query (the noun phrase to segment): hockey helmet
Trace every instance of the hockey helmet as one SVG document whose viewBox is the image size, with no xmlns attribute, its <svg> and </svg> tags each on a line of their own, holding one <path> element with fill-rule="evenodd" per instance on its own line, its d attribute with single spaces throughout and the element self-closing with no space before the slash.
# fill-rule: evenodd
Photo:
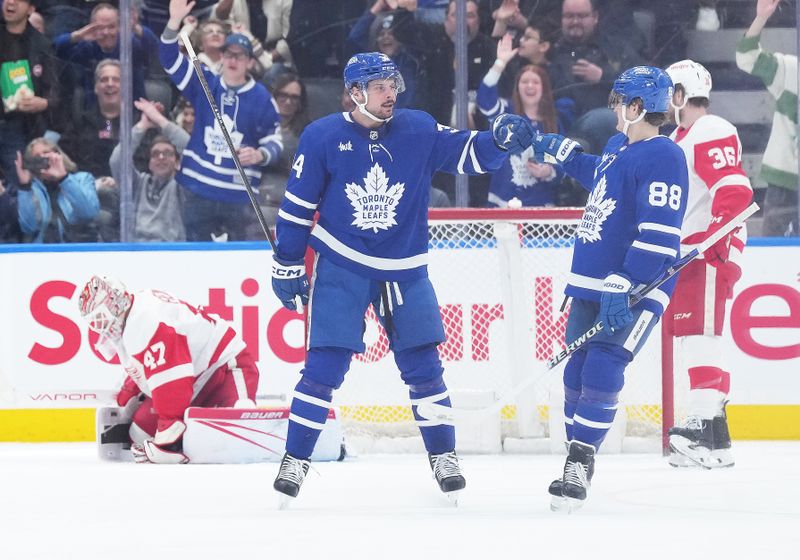
<svg viewBox="0 0 800 560">
<path fill-rule="evenodd" d="M 667 73 L 658 68 L 649 66 L 636 66 L 625 71 L 615 80 L 609 100 L 609 106 L 613 107 L 620 103 L 628 106 L 636 97 L 642 100 L 644 110 L 649 113 L 664 113 L 668 111 L 674 90 L 672 81 Z"/>
<path fill-rule="evenodd" d="M 358 85 L 361 90 L 365 92 L 369 82 L 374 80 L 389 79 L 395 79 L 398 94 L 405 90 L 404 80 L 395 63 L 385 54 L 378 52 L 358 53 L 348 60 L 343 73 L 345 88 L 349 91 L 354 85 Z"/>
<path fill-rule="evenodd" d="M 127 292 L 125 286 L 120 281 L 107 277 L 94 275 L 85 285 L 79 298 L 79 310 L 82 317 L 88 324 L 90 329 L 98 333 L 101 339 L 114 340 L 121 338 L 126 314 L 132 304 L 133 296 Z"/>
<path fill-rule="evenodd" d="M 681 85 L 685 93 L 685 98 L 687 99 L 699 97 L 708 99 L 712 88 L 712 80 L 710 72 L 701 64 L 691 60 L 687 59 L 672 64 L 665 70 L 672 80 L 675 86 Z"/>
</svg>

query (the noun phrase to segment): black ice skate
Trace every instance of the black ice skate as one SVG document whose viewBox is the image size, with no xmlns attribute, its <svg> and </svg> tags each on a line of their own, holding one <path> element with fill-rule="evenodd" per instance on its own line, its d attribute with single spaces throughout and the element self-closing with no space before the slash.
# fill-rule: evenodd
<svg viewBox="0 0 800 560">
<path fill-rule="evenodd" d="M 440 454 L 429 454 L 429 461 L 435 478 L 440 488 L 455 505 L 457 505 L 458 495 L 460 491 L 464 489 L 466 485 L 466 481 L 461 471 L 457 456 L 455 450 Z"/>
<path fill-rule="evenodd" d="M 711 456 L 714 438 L 713 431 L 713 421 L 694 416 L 688 416 L 681 426 L 677 426 L 669 429 L 669 443 L 671 451 L 689 461 L 681 465 L 681 457 L 670 457 L 669 461 L 672 466 L 687 466 L 693 464 L 706 468 L 711 468 L 712 458 Z"/>
<path fill-rule="evenodd" d="M 586 500 L 594 471 L 594 456 L 596 452 L 594 446 L 573 440 L 569 445 L 567 457 L 562 478 L 554 480 L 550 485 L 548 491 L 551 495 L 551 511 L 570 513 L 580 508 Z"/>
<path fill-rule="evenodd" d="M 726 408 L 726 402 L 723 406 L 722 414 L 713 418 L 712 422 L 713 434 L 713 445 L 711 455 L 711 461 L 709 465 L 712 468 L 722 468 L 731 467 L 735 464 L 731 450 L 731 440 L 727 420 Z"/>
<path fill-rule="evenodd" d="M 274 482 L 273 487 L 280 495 L 279 509 L 285 509 L 291 500 L 297 496 L 309 468 L 309 461 L 295 458 L 287 453 L 285 453 L 280 466 L 278 474 Z"/>
</svg>

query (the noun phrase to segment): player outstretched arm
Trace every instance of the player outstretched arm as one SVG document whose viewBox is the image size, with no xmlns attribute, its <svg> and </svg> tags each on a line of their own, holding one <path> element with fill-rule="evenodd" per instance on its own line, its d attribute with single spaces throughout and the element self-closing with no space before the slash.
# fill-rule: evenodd
<svg viewBox="0 0 800 560">
<path fill-rule="evenodd" d="M 195 103 L 195 98 L 203 100 L 203 94 L 198 78 L 195 74 L 191 62 L 180 52 L 178 34 L 183 18 L 189 15 L 196 2 L 184 0 L 171 0 L 169 4 L 170 18 L 162 34 L 159 45 L 159 58 L 162 66 L 178 89 L 185 97 Z M 212 83 L 217 79 L 208 69 L 202 68 L 208 83 Z"/>
<path fill-rule="evenodd" d="M 583 148 L 575 141 L 556 133 L 537 134 L 532 139 L 531 144 L 533 148 L 535 160 L 540 163 L 550 163 L 562 166 L 565 172 L 579 182 L 584 189 L 591 191 L 593 183 L 595 170 L 601 159 L 600 157 L 584 153 Z"/>
</svg>

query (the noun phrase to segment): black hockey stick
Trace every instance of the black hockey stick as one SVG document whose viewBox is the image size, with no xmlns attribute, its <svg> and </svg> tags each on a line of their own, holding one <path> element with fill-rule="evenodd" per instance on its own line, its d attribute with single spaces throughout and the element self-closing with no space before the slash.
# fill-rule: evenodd
<svg viewBox="0 0 800 560">
<path fill-rule="evenodd" d="M 264 234 L 271 246 L 273 252 L 276 252 L 276 242 L 266 222 L 251 185 L 240 162 L 231 138 L 220 112 L 214 100 L 206 79 L 202 71 L 201 64 L 197 58 L 188 36 L 186 33 L 181 33 L 181 37 L 197 76 L 204 91 L 206 97 L 224 137 L 234 162 L 252 205 L 256 213 L 259 223 Z"/>
<path fill-rule="evenodd" d="M 457 409 L 433 403 L 422 403 L 417 406 L 417 413 L 424 418 L 451 424 L 458 419 L 462 418 L 476 420 L 500 411 L 507 403 L 529 388 L 539 383 L 549 371 L 573 354 L 604 329 L 603 321 L 598 321 L 578 338 L 548 360 L 545 369 L 537 374 L 531 375 L 497 399 L 489 406 L 478 409 Z M 760 208 L 753 202 L 750 206 L 697 246 L 662 272 L 656 280 L 631 294 L 629 306 L 633 307 L 644 299 L 646 295 L 674 276 L 692 261 L 739 226 Z"/>
</svg>

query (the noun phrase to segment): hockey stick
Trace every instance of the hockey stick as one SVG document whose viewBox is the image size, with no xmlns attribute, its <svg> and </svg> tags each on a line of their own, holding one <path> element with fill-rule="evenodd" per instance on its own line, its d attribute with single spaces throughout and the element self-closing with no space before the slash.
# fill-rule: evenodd
<svg viewBox="0 0 800 560">
<path fill-rule="evenodd" d="M 422 403 L 417 406 L 417 413 L 424 418 L 450 424 L 459 419 L 467 419 L 476 420 L 498 412 L 509 402 L 529 388 L 538 384 L 548 372 L 573 354 L 604 329 L 603 321 L 597 321 L 594 325 L 563 349 L 548 360 L 545 369 L 537 374 L 531 375 L 497 399 L 487 407 L 479 409 L 457 409 L 433 403 Z M 644 287 L 631 294 L 629 306 L 634 307 L 648 294 L 676 275 L 682 269 L 739 226 L 759 209 L 757 203 L 753 203 L 742 212 L 662 272 L 658 278 Z"/>
<path fill-rule="evenodd" d="M 260 226 L 274 253 L 276 252 L 276 243 L 274 237 L 268 227 L 253 190 L 238 157 L 231 138 L 220 112 L 214 100 L 206 79 L 202 71 L 201 64 L 197 58 L 196 54 L 186 33 L 181 33 L 181 38 L 186 49 L 197 76 L 200 82 L 208 102 L 225 139 L 233 160 L 243 183 L 251 203 L 256 213 Z"/>
</svg>

